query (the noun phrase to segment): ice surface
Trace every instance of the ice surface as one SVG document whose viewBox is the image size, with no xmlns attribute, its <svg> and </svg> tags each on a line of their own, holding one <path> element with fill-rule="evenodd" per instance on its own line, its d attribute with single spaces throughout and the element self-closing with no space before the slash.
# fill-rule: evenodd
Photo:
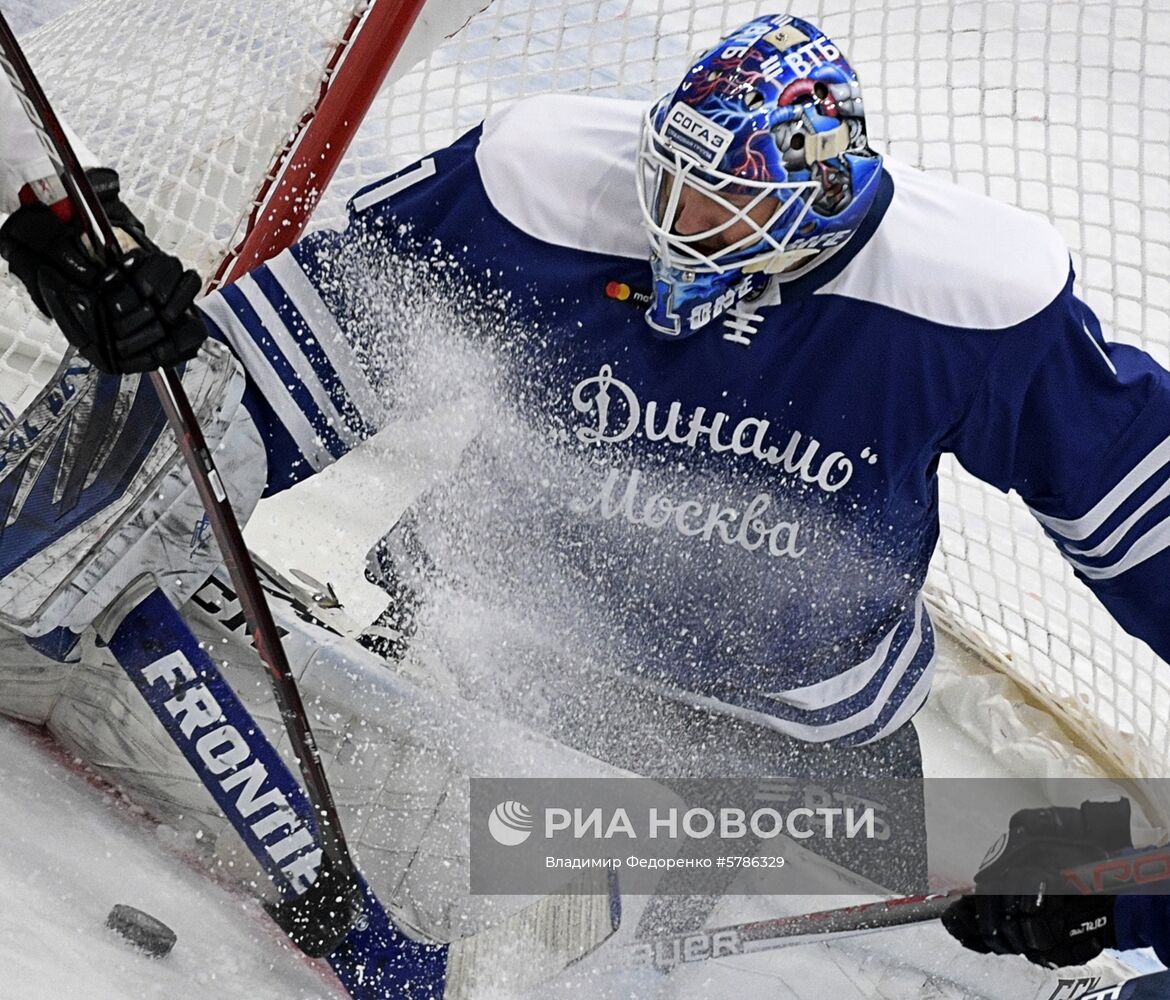
<svg viewBox="0 0 1170 1000">
<path fill-rule="evenodd" d="M 0 719 L 0 942 L 1 996 L 22 1000 L 332 1000 L 345 995 L 280 939 L 253 899 L 218 885 L 179 856 L 174 841 L 47 753 L 25 727 Z M 588 964 L 566 976 L 553 995 L 571 1000 L 684 1000 L 736 995 L 745 1000 L 858 1000 L 875 997 L 901 998 L 1047 1000 L 1057 979 L 1017 959 L 994 963 L 961 953 L 937 926 L 887 932 L 835 944 L 816 944 L 685 968 L 668 978 L 645 972 L 600 976 Z M 130 903 L 157 916 L 177 931 L 178 943 L 170 956 L 159 961 L 140 954 L 103 926 L 106 914 L 116 902 Z M 755 919 L 853 901 L 847 898 L 818 897 L 814 900 L 749 898 L 731 899 L 712 919 L 720 922 Z"/>
<path fill-rule="evenodd" d="M 252 898 L 211 881 L 205 872 L 183 860 L 166 834 L 44 750 L 42 738 L 21 725 L 0 718 L 0 996 L 14 1000 L 294 1000 L 330 1000 L 345 994 L 290 946 Z M 160 960 L 146 956 L 104 927 L 106 916 L 115 903 L 127 903 L 155 916 L 174 929 L 179 940 L 170 955 Z"/>
</svg>

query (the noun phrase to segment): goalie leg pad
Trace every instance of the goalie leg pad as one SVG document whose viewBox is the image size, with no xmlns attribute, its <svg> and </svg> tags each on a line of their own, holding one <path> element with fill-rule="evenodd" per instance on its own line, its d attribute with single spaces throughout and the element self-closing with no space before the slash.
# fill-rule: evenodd
<svg viewBox="0 0 1170 1000">
<path fill-rule="evenodd" d="M 76 657 L 70 664 L 44 654 L 31 647 L 26 638 L 18 633 L 0 627 L 0 709 L 5 715 L 42 726 L 48 719 L 53 707 L 59 700 L 76 666 Z"/>
<path fill-rule="evenodd" d="M 469 775 L 511 774 L 537 776 L 555 773 L 573 777 L 613 776 L 616 772 L 565 747 L 482 712 L 466 702 L 427 691 L 342 633 L 354 628 L 338 612 L 320 609 L 293 584 L 259 565 L 262 579 L 307 707 L 348 840 L 371 887 L 390 910 L 396 923 L 417 939 L 449 942 L 491 925 L 524 904 L 524 897 L 468 897 Z M 152 816 L 175 830 L 182 843 L 244 883 L 265 879 L 258 864 L 106 646 L 89 630 L 82 637 L 70 666 L 34 662 L 17 701 L 35 708 L 37 722 L 47 715 L 47 728 L 70 751 L 97 767 Z M 239 605 L 222 569 L 199 590 L 183 611 L 200 646 L 213 650 L 218 669 L 271 742 L 289 763 L 287 740 L 263 667 L 251 646 Z"/>
</svg>

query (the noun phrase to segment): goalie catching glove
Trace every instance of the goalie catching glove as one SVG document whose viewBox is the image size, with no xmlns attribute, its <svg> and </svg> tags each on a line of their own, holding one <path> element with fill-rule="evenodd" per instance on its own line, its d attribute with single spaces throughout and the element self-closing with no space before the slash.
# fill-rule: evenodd
<svg viewBox="0 0 1170 1000">
<path fill-rule="evenodd" d="M 39 310 L 52 318 L 79 353 L 102 371 L 120 374 L 143 372 L 193 359 L 208 333 L 193 305 L 202 285 L 198 275 L 151 243 L 139 221 L 120 199 L 118 175 L 112 169 L 98 168 L 86 172 L 115 230 L 129 237 L 130 247 L 121 262 L 103 265 L 87 248 L 81 224 L 75 217 L 64 222 L 56 209 L 37 202 L 22 204 L 0 228 L 0 253 L 30 293 Z"/>
<path fill-rule="evenodd" d="M 997 842 L 975 876 L 975 893 L 952 904 L 941 919 L 948 932 L 967 948 L 980 953 L 1019 954 L 1036 964 L 1053 967 L 1083 964 L 1116 943 L 1115 896 L 1053 894 L 1064 887 L 1060 871 L 1098 860 L 1132 847 L 1129 800 L 1123 799 L 1113 802 L 1084 802 L 1080 808 L 1056 807 L 1020 810 L 1012 816 L 1008 833 Z"/>
</svg>

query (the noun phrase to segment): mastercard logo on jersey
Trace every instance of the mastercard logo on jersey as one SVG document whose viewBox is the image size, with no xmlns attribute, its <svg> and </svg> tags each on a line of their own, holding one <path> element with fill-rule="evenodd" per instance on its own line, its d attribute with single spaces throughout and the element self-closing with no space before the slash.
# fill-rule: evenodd
<svg viewBox="0 0 1170 1000">
<path fill-rule="evenodd" d="M 648 289 L 635 288 L 624 282 L 612 280 L 606 283 L 604 291 L 607 298 L 630 305 L 643 310 L 650 304 L 652 297 L 652 292 Z"/>
</svg>

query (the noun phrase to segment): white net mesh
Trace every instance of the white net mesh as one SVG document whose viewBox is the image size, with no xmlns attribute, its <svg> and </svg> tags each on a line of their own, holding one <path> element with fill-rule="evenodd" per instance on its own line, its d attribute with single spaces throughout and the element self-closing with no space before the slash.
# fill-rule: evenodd
<svg viewBox="0 0 1170 1000">
<path fill-rule="evenodd" d="M 1083 294 L 1113 339 L 1142 345 L 1166 366 L 1170 359 L 1170 0 L 1128 0 L 1067 2 L 972 0 L 810 0 L 791 11 L 820 24 L 847 52 L 862 81 L 871 138 L 890 155 L 1051 218 L 1071 247 Z M 96 0 L 36 36 L 31 55 L 67 114 L 99 153 L 119 166 L 153 230 L 202 268 L 218 255 L 248 196 L 252 166 L 263 165 L 317 83 L 310 68 L 347 17 L 322 0 L 190 0 L 179 8 L 168 0 Z M 340 221 L 344 199 L 356 186 L 453 139 L 503 101 L 548 90 L 574 90 L 650 99 L 674 84 L 692 53 L 755 14 L 789 5 L 689 0 L 498 0 L 415 70 L 383 92 L 315 219 L 317 226 Z M 1161 775 L 1170 750 L 1170 670 L 1117 627 L 1071 573 L 1022 507 L 947 465 L 943 479 L 944 531 L 931 582 L 950 615 L 979 632 L 1019 673 L 1093 716 L 1121 742 L 1135 744 L 1146 771 Z M 20 405 L 51 352 L 42 337 L 12 330 L 0 338 L 0 400 Z M 132 97 L 104 81 L 142 80 Z M 3 297 L 0 312 L 10 321 L 21 312 Z M 111 39 L 132 39 L 120 55 L 110 49 Z"/>
<path fill-rule="evenodd" d="M 198 0 L 177 4 L 161 0 L 87 0 L 22 40 L 28 57 L 57 111 L 82 137 L 99 161 L 118 168 L 126 201 L 138 211 L 154 239 L 209 276 L 240 229 L 264 175 L 303 115 L 319 99 L 323 70 L 351 22 L 373 0 Z M 0 288 L 0 399 L 14 410 L 27 403 L 52 372 L 61 352 L 60 339 L 26 305 L 9 281 Z M 443 0 L 441 12 L 423 16 L 404 49 L 398 76 L 481 5 L 473 0 Z"/>
<path fill-rule="evenodd" d="M 224 3 L 169 4 L 142 0 L 98 0 L 78 7 L 36 32 L 26 43 L 27 55 L 59 113 L 73 125 L 100 160 L 118 166 L 127 201 L 143 211 L 145 223 L 162 245 L 175 248 L 192 265 L 206 272 L 218 257 L 280 141 L 292 127 L 319 84 L 321 68 L 346 22 L 355 0 L 314 1 L 291 18 L 284 0 L 250 0 L 245 11 Z M 45 380 L 57 358 L 60 343 L 34 318 L 29 327 L 8 339 L 0 358 L 6 380 L 0 384 L 0 397 L 12 404 L 26 401 L 29 384 Z M 14 320 L 17 312 L 8 306 L 15 291 L 6 282 L 3 315 Z"/>
</svg>

